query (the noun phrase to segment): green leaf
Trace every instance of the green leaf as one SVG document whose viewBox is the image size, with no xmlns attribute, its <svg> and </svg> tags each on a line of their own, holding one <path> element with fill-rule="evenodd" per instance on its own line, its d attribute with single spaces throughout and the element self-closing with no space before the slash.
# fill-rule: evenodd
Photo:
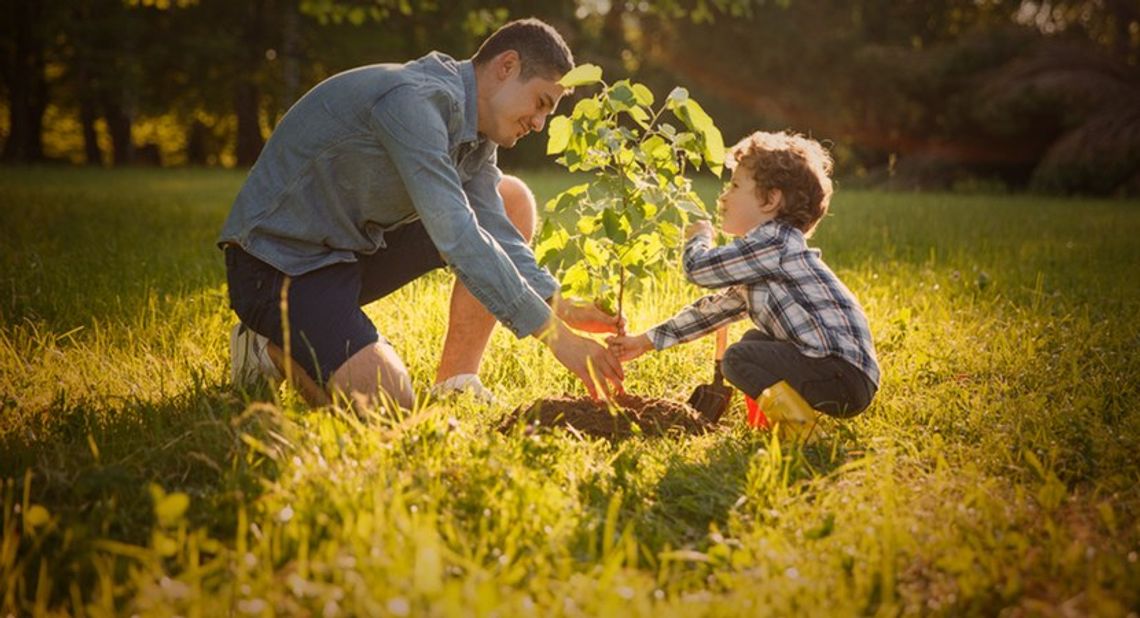
<svg viewBox="0 0 1140 618">
<path fill-rule="evenodd" d="M 647 263 L 652 263 L 658 261 L 660 257 L 665 251 L 665 246 L 662 238 L 660 234 L 649 234 L 643 237 L 642 245 L 644 246 L 647 257 Z"/>
<path fill-rule="evenodd" d="M 174 523 L 183 517 L 190 503 L 189 496 L 181 492 L 175 492 L 167 495 L 155 505 L 155 513 L 160 523 L 166 525 Z"/>
<path fill-rule="evenodd" d="M 569 144 L 572 131 L 572 125 L 570 119 L 564 116 L 559 115 L 554 117 L 550 120 L 548 131 L 548 141 L 546 155 L 554 155 L 562 153 L 566 149 Z"/>
<path fill-rule="evenodd" d="M 635 245 L 626 251 L 621 258 L 621 264 L 632 272 L 649 272 L 649 267 L 654 264 L 660 264 L 663 251 L 662 241 L 657 233 L 648 233 L 639 237 Z"/>
<path fill-rule="evenodd" d="M 711 118 L 695 100 L 688 99 L 682 104 L 681 108 L 689 118 L 691 128 L 699 133 L 703 134 L 710 129 L 715 129 L 715 125 Z"/>
<path fill-rule="evenodd" d="M 627 249 L 621 256 L 620 262 L 622 266 L 628 269 L 636 269 L 642 265 L 646 257 L 645 247 L 643 243 L 639 243 Z"/>
<path fill-rule="evenodd" d="M 663 160 L 671 158 L 671 151 L 668 144 L 663 138 L 658 135 L 652 135 L 641 144 L 641 151 L 651 158 Z"/>
<path fill-rule="evenodd" d="M 659 222 L 658 230 L 661 236 L 661 242 L 666 247 L 675 247 L 679 245 L 682 235 L 682 230 L 676 225 L 667 221 Z"/>
<path fill-rule="evenodd" d="M 562 213 L 572 209 L 577 205 L 580 200 L 579 196 L 586 192 L 590 186 L 587 182 L 568 188 L 546 203 L 544 207 L 545 211 L 549 213 Z"/>
<path fill-rule="evenodd" d="M 608 208 L 603 211 L 601 216 L 603 225 L 607 236 L 616 243 L 620 244 L 624 243 L 628 239 L 631 229 L 629 224 L 622 215 L 618 214 L 614 209 Z"/>
<path fill-rule="evenodd" d="M 639 204 L 642 215 L 645 219 L 652 219 L 657 215 L 659 208 L 656 203 L 645 200 Z"/>
<path fill-rule="evenodd" d="M 584 216 L 579 219 L 576 225 L 577 231 L 583 235 L 592 235 L 597 228 L 598 217 L 594 216 Z"/>
<path fill-rule="evenodd" d="M 607 92 L 607 96 L 611 108 L 615 111 L 625 111 L 631 108 L 638 106 L 638 102 L 633 90 L 630 86 L 628 80 L 622 80 L 611 87 Z"/>
<path fill-rule="evenodd" d="M 588 290 L 591 279 L 587 266 L 584 262 L 577 262 L 569 268 L 561 278 L 562 290 L 570 295 L 577 296 L 585 296 L 585 291 Z"/>
<path fill-rule="evenodd" d="M 705 158 L 710 170 L 718 177 L 722 176 L 726 152 L 721 132 L 714 125 L 705 135 Z"/>
<path fill-rule="evenodd" d="M 582 164 L 584 160 L 583 154 L 576 150 L 567 150 L 564 155 L 559 161 L 571 172 L 579 171 L 582 167 Z"/>
<path fill-rule="evenodd" d="M 670 93 L 668 97 L 669 105 L 672 106 L 688 100 L 689 95 L 687 89 L 683 87 L 675 87 Z"/>
<path fill-rule="evenodd" d="M 648 107 L 652 106 L 654 102 L 654 97 L 649 88 L 639 83 L 634 83 L 632 86 L 633 93 L 638 103 L 643 106 Z"/>
<path fill-rule="evenodd" d="M 672 106 L 675 115 L 699 137 L 699 152 L 712 171 L 718 176 L 722 174 L 725 155 L 725 150 L 722 136 L 712 119 L 695 100 L 686 98 Z M 686 150 L 692 150 L 687 144 Z M 698 165 L 697 161 L 692 161 Z"/>
<path fill-rule="evenodd" d="M 632 149 L 622 147 L 615 158 L 622 167 L 629 166 L 634 160 L 636 155 Z"/>
<path fill-rule="evenodd" d="M 577 66 L 567 73 L 559 80 L 559 84 L 566 88 L 574 88 L 580 86 L 590 85 L 600 82 L 602 77 L 602 70 L 599 66 L 587 63 Z"/>
<path fill-rule="evenodd" d="M 693 217 L 700 219 L 710 219 L 709 215 L 706 211 L 693 201 L 681 199 L 675 203 L 678 208 Z"/>
<path fill-rule="evenodd" d="M 688 132 L 684 132 L 679 134 L 675 142 L 675 147 L 681 150 L 687 157 L 697 156 L 701 156 L 701 148 L 700 141 L 694 133 Z"/>
<path fill-rule="evenodd" d="M 583 254 L 586 264 L 594 268 L 600 268 L 604 266 L 607 260 L 607 253 L 599 242 L 591 238 L 586 238 L 583 244 Z"/>
<path fill-rule="evenodd" d="M 594 304 L 605 312 L 610 315 L 616 315 L 617 309 L 616 296 L 612 293 L 608 293 L 597 296 L 594 300 Z M 636 427 L 636 423 L 632 426 Z"/>
<path fill-rule="evenodd" d="M 576 104 L 572 114 L 576 118 L 582 118 L 594 120 L 600 119 L 602 107 L 597 98 L 592 97 L 583 99 Z"/>
<path fill-rule="evenodd" d="M 548 220 L 544 225 L 543 229 L 544 237 L 540 240 L 535 249 L 536 258 L 539 264 L 546 265 L 552 262 L 565 248 L 569 240 L 569 234 L 563 229 L 557 228 Z"/>
<path fill-rule="evenodd" d="M 641 106 L 635 106 L 626 111 L 632 119 L 633 118 L 641 127 L 648 129 L 649 125 L 648 122 L 651 117 Z"/>
</svg>

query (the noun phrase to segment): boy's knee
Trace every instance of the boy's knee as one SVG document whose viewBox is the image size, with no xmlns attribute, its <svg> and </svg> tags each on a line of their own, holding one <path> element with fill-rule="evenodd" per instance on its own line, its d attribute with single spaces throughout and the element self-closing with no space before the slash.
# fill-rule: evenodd
<svg viewBox="0 0 1140 618">
<path fill-rule="evenodd" d="M 748 387 L 746 373 L 744 368 L 747 363 L 747 357 L 741 345 L 738 343 L 727 347 L 721 362 L 722 373 L 727 380 L 735 386 L 748 394 L 746 390 Z"/>
<path fill-rule="evenodd" d="M 516 176 L 504 175 L 497 188 L 502 198 L 507 216 L 527 242 L 531 241 L 535 233 L 537 204 L 533 193 L 525 183 Z"/>
</svg>

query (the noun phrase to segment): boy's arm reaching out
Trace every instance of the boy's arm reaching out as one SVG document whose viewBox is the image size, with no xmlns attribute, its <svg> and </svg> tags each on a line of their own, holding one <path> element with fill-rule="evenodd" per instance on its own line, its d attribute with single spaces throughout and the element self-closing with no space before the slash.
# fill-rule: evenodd
<svg viewBox="0 0 1140 618">
<path fill-rule="evenodd" d="M 640 335 L 607 338 L 607 343 L 623 362 L 637 357 L 651 349 L 662 350 L 677 344 L 694 340 L 722 326 L 738 320 L 746 313 L 747 308 L 740 290 L 733 287 L 721 293 L 704 297 L 686 307 L 670 319 Z"/>
<path fill-rule="evenodd" d="M 682 263 L 687 280 L 697 285 L 709 288 L 718 288 L 761 281 L 779 268 L 781 239 L 777 234 L 748 235 L 721 247 L 711 247 L 712 239 L 711 230 L 706 230 L 691 237 L 685 245 Z"/>
</svg>

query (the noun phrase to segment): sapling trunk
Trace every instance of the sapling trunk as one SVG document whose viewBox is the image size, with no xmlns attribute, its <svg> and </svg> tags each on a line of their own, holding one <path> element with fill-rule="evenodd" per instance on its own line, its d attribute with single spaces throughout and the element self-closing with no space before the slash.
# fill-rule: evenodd
<svg viewBox="0 0 1140 618">
<path fill-rule="evenodd" d="M 617 316 L 619 320 L 619 327 L 618 334 L 621 336 L 626 336 L 625 327 L 620 325 L 620 320 L 623 315 L 624 287 L 625 277 L 625 268 L 621 266 L 619 262 L 619 282 L 618 293 Z"/>
</svg>

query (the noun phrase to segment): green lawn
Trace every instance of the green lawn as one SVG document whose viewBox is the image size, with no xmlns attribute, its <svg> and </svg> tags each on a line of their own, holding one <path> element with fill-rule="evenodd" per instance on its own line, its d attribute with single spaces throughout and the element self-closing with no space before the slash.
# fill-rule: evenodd
<svg viewBox="0 0 1140 618">
<path fill-rule="evenodd" d="M 884 373 L 883 387 L 870 410 L 850 422 L 831 422 L 829 440 L 793 449 L 747 427 L 739 396 L 717 432 L 698 437 L 589 441 L 563 431 L 499 434 L 495 424 L 518 403 L 583 389 L 537 342 L 496 330 L 481 375 L 506 405 L 421 406 L 406 416 L 359 419 L 334 409 L 306 410 L 292 393 L 243 395 L 227 386 L 229 325 L 221 253 L 211 246 L 243 175 L 218 171 L 107 171 L 0 169 L 0 522 L 0 614 L 147 615 L 671 615 L 897 614 L 1126 615 L 1140 609 L 1140 203 L 1013 196 L 881 194 L 840 190 L 814 242 L 867 309 Z M 431 381 L 444 330 L 449 279 L 439 272 L 366 309 L 404 358 L 419 389 Z M 712 373 L 708 340 L 639 359 L 627 367 L 627 388 L 639 394 L 683 399 Z M 701 293 L 676 276 L 630 310 L 632 329 L 647 328 Z M 524 174 L 543 201 L 573 182 L 567 175 Z M 709 199 L 718 188 L 711 180 L 700 186 Z"/>
</svg>

